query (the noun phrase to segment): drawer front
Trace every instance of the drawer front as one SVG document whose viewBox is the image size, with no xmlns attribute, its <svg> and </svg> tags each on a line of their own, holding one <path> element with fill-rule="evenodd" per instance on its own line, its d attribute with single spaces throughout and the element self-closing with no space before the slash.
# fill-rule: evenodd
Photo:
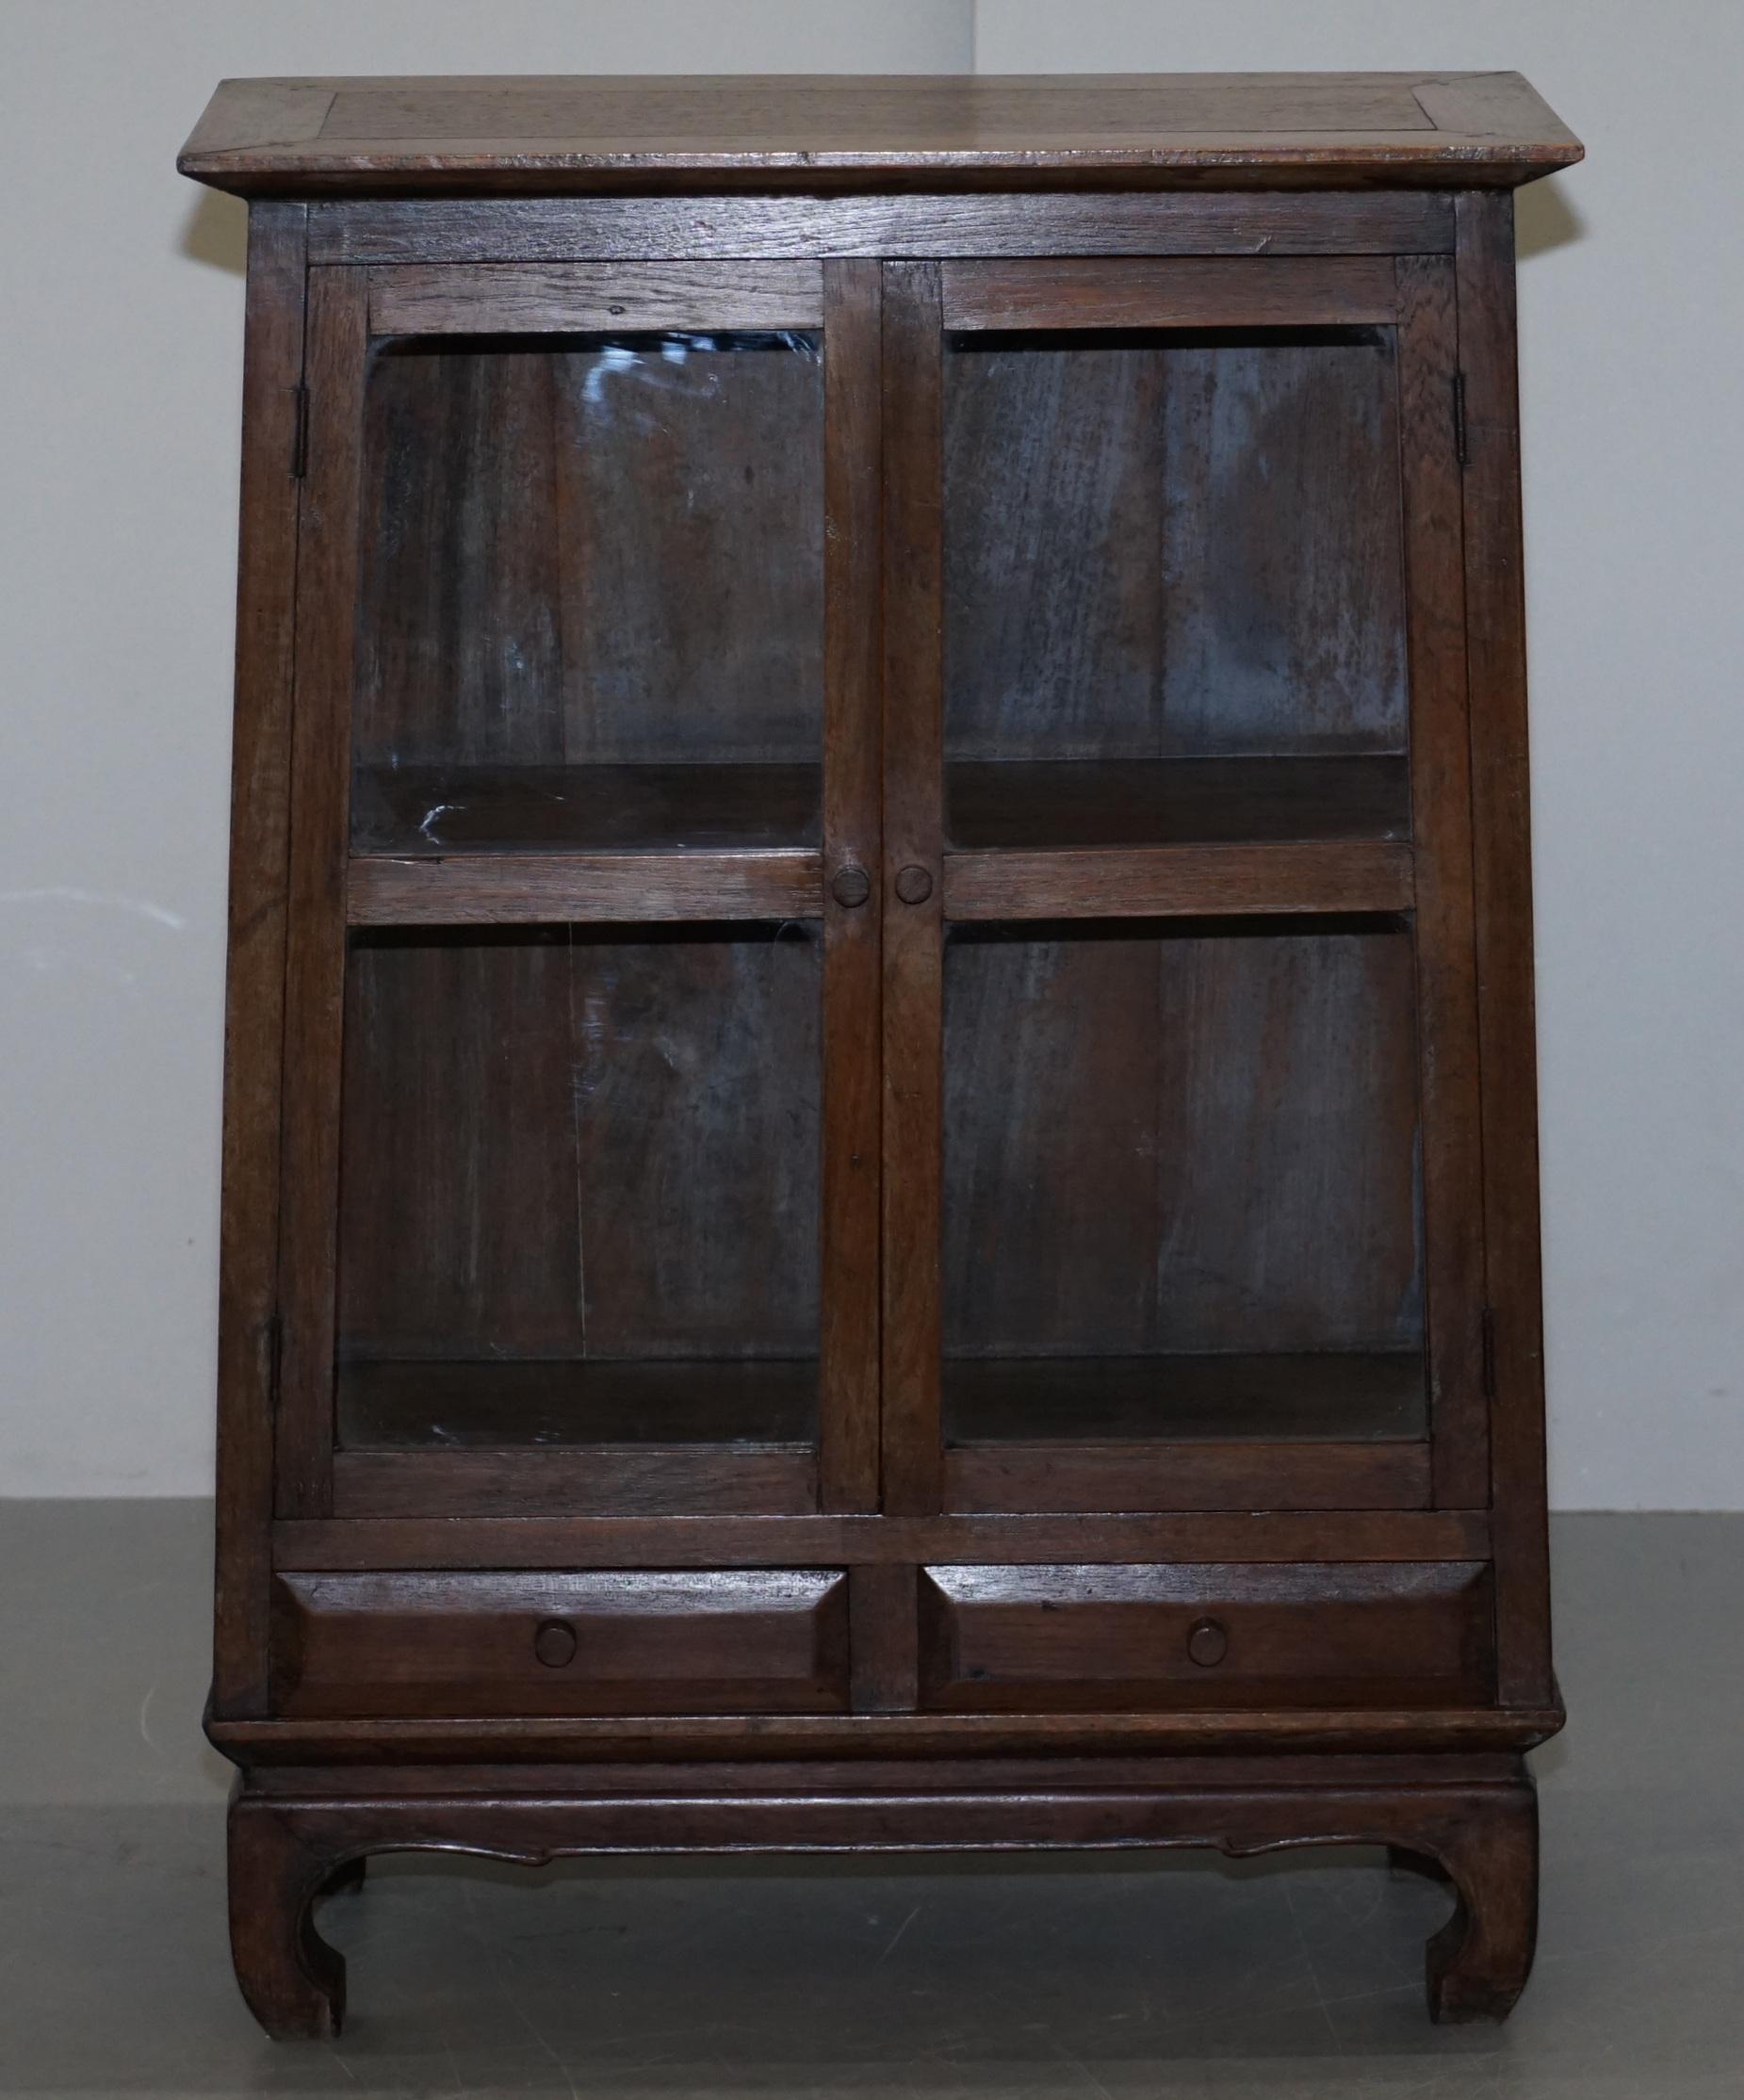
<svg viewBox="0 0 1744 2100">
<path fill-rule="evenodd" d="M 1007 1711 L 1263 1707 L 1420 1707 L 1488 1702 L 1492 1685 L 1491 1583 L 1487 1565 L 1471 1563 L 942 1567 L 924 1571 L 921 1599 L 921 1701 L 930 1709 Z"/>
<path fill-rule="evenodd" d="M 847 1706 L 846 1577 L 839 1571 L 651 1571 L 516 1574 L 285 1574 L 275 1583 L 272 1691 L 275 1711 L 285 1715 L 362 1717 L 839 1712 Z"/>
</svg>

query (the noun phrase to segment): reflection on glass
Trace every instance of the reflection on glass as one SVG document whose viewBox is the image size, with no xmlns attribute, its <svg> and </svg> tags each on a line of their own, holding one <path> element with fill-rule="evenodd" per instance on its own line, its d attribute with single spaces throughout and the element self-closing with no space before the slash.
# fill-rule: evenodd
<svg viewBox="0 0 1744 2100">
<path fill-rule="evenodd" d="M 723 847 L 814 842 L 818 832 L 823 673 L 823 399 L 821 338 L 807 334 L 419 338 L 387 344 L 372 362 L 367 397 L 362 612 L 355 718 L 354 847 L 371 853 Z"/>
</svg>

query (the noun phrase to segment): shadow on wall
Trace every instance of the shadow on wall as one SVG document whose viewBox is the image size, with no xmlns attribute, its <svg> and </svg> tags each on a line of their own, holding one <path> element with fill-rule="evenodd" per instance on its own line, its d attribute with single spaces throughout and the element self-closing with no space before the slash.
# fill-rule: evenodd
<svg viewBox="0 0 1744 2100">
<path fill-rule="evenodd" d="M 247 271 L 248 209 L 243 199 L 205 188 L 197 196 L 185 218 L 176 246 L 178 254 L 203 265 L 242 276 Z"/>
<path fill-rule="evenodd" d="M 1526 187 L 1517 194 L 1517 253 L 1521 263 L 1583 238 L 1589 231 L 1588 223 L 1568 201 L 1560 177 L 1552 177 Z"/>
</svg>

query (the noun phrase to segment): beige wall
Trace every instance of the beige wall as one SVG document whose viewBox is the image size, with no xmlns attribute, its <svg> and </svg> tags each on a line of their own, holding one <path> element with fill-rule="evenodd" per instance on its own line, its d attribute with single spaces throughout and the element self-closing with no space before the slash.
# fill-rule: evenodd
<svg viewBox="0 0 1744 2100">
<path fill-rule="evenodd" d="M 1565 1506 L 1743 1506 L 1744 1091 L 1735 1080 L 1744 1000 L 1731 903 L 1744 887 L 1744 833 L 1730 809 L 1744 768 L 1744 396 L 1732 372 L 1744 216 L 1721 145 L 1722 110 L 1744 73 L 1744 9 L 1692 1 L 1337 1 L 1310 10 L 1296 1 L 1051 0 L 0 0 L 7 212 L 0 220 L 0 456 L 6 487 L 0 572 L 0 1494 L 204 1492 L 209 1482 L 224 845 L 240 320 L 241 208 L 180 182 L 171 159 L 217 76 L 249 73 L 1521 66 L 1590 143 L 1592 164 L 1527 195 L 1524 282 L 1554 1488 Z"/>
</svg>

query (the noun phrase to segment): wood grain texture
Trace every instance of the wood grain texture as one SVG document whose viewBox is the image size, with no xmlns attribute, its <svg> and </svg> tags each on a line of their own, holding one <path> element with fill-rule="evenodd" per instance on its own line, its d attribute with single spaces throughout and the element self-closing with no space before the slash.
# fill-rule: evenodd
<svg viewBox="0 0 1744 2100">
<path fill-rule="evenodd" d="M 846 1756 L 868 1759 L 1136 1755 L 1219 1757 L 1252 1753 L 1340 1753 L 1442 1759 L 1535 1749 L 1563 1725 L 1562 1710 L 1486 1706 L 1442 1709 L 1213 1712 L 1027 1716 L 889 1715 L 784 1717 L 766 1719 L 757 1730 L 757 1755 L 771 1758 Z M 743 1717 L 657 1717 L 413 1720 L 251 1718 L 207 1722 L 213 1747 L 260 1776 L 280 1766 L 292 1788 L 303 1773 L 366 1766 L 401 1769 L 417 1765 L 541 1766 L 642 1760 L 683 1767 L 742 1759 L 746 1751 Z"/>
<path fill-rule="evenodd" d="M 369 275 L 370 332 L 377 336 L 681 330 L 803 330 L 822 325 L 823 301 L 820 266 L 804 260 L 728 263 L 494 263 L 473 266 L 377 268 Z"/>
<path fill-rule="evenodd" d="M 1219 336 L 1180 341 L 1165 352 L 1162 587 L 1162 752 L 1323 755 L 1405 749 L 1406 677 L 1396 380 L 1389 338 L 1367 332 L 1354 335 Z M 1312 284 L 1328 264 L 1293 265 Z"/>
<path fill-rule="evenodd" d="M 715 196 L 701 200 L 661 198 L 369 199 L 315 204 L 310 211 L 311 257 L 316 262 L 377 264 L 609 261 L 672 258 L 859 256 L 893 259 L 978 255 L 1398 253 L 1452 252 L 1453 198 L 1433 191 L 1275 192 L 1258 196 L 1231 193 L 997 195 Z"/>
<path fill-rule="evenodd" d="M 853 1567 L 848 1573 L 852 1669 L 852 1709 L 856 1712 L 913 1712 L 918 1704 L 918 1569 L 896 1561 Z"/>
<path fill-rule="evenodd" d="M 816 1452 L 808 1445 L 762 1444 L 738 1449 L 715 1443 L 661 1443 L 650 1439 L 628 1444 L 561 1450 L 532 1445 L 522 1449 L 338 1452 L 333 1462 L 333 1507 L 336 1519 L 477 1519 L 488 1513 L 578 1517 L 667 1514 L 681 1517 L 802 1516 L 818 1509 Z"/>
<path fill-rule="evenodd" d="M 283 1345 L 275 1456 L 275 1511 L 282 1516 L 319 1516 L 330 1506 L 345 966 L 345 843 L 348 832 L 350 717 L 356 673 L 362 471 L 356 434 L 362 424 L 367 350 L 365 288 L 360 272 L 325 272 L 311 278 L 307 319 L 310 469 L 301 512 L 285 996 L 280 1267 Z"/>
<path fill-rule="evenodd" d="M 302 205 L 264 203 L 252 208 L 243 380 L 243 431 L 230 861 L 219 1326 L 218 1436 L 221 1487 L 217 1504 L 213 1704 L 223 1714 L 264 1713 L 268 1695 L 269 1529 L 272 1513 L 272 1417 L 277 1349 L 280 1137 L 299 485 L 290 474 L 297 389 L 302 375 L 307 211 Z"/>
<path fill-rule="evenodd" d="M 944 1452 L 944 1506 L 956 1513 L 1013 1510 L 1157 1512 L 1408 1509 L 1426 1507 L 1429 1501 L 1429 1453 L 1427 1444 L 1405 1442 L 1266 1441 L 1119 1442 L 1111 1440 L 1095 1442 L 1005 1441 L 959 1444 Z"/>
<path fill-rule="evenodd" d="M 1388 257 L 1296 258 L 1267 256 L 1260 258 L 1129 260 L 1114 272 L 1094 259 L 947 261 L 942 271 L 943 318 L 952 330 L 994 331 L 1087 328 L 1249 328 L 1389 323 L 1398 316 L 1398 294 Z"/>
<path fill-rule="evenodd" d="M 944 910 L 951 921 L 1276 914 L 1393 913 L 1411 909 L 1414 893 L 1412 851 L 1401 842 L 1339 841 L 1298 844 L 1220 844 L 1046 850 L 952 851 L 944 855 Z"/>
<path fill-rule="evenodd" d="M 1469 196 L 1460 202 L 1457 269 L 1460 361 L 1465 373 L 1469 459 L 1463 482 L 1474 813 L 1474 865 L 1482 1097 L 1487 1295 L 1494 1310 L 1495 1394 L 1491 1413 L 1500 1682 L 1504 1697 L 1554 1699 L 1547 1537 L 1527 722 L 1512 211 Z"/>
<path fill-rule="evenodd" d="M 953 761 L 1099 761 L 1398 753 L 1404 749 L 1406 703 L 1396 384 L 1390 341 L 1375 332 L 1111 331 L 1114 306 L 1132 266 L 1079 265 L 1083 305 L 1079 330 L 955 337 L 947 363 L 947 753 Z M 1236 285 L 1279 265 L 1219 264 Z M 1310 285 L 1331 265 L 1293 264 Z M 1164 284 L 1189 265 L 1155 265 Z"/>
<path fill-rule="evenodd" d="M 490 1715 L 741 1711 L 832 1712 L 848 1705 L 847 1584 L 840 1572 L 605 1571 L 567 1574 L 343 1574 L 282 1576 L 275 1587 L 279 1709 L 289 1715 Z M 554 1623 L 567 1635 L 567 1658 L 553 1664 L 534 1645 L 538 1631 Z"/>
<path fill-rule="evenodd" d="M 824 1510 L 873 1510 L 879 1504 L 881 1147 L 882 752 L 881 463 L 882 285 L 875 263 L 832 259 L 823 269 L 825 368 L 824 737 L 823 1030 L 823 1135 L 820 1274 L 820 1484 Z"/>
<path fill-rule="evenodd" d="M 937 1709 L 1023 1711 L 1251 1706 L 1271 1709 L 1380 1702 L 1443 1706 L 1489 1697 L 1489 1573 L 1482 1565 L 1447 1563 L 1394 1568 L 1321 1562 L 1266 1567 L 1202 1565 L 1189 1569 L 1108 1564 L 926 1569 L 921 1583 L 921 1705 Z M 1214 1637 L 1195 1644 L 1196 1628 Z"/>
<path fill-rule="evenodd" d="M 368 1519 L 283 1522 L 273 1528 L 273 1557 L 278 1569 L 336 1571 L 427 1568 L 846 1565 L 859 1566 L 1149 1558 L 1160 1562 L 1309 1560 L 1481 1560 L 1488 1557 L 1489 1519 L 1479 1512 L 1344 1511 L 1329 1513 L 1214 1513 L 1126 1518 L 1079 1514 L 902 1517 L 841 1516 Z"/>
<path fill-rule="evenodd" d="M 925 1514 L 939 1508 L 940 1203 L 943 1086 L 942 899 L 937 874 L 943 832 L 942 482 L 943 386 L 938 267 L 914 262 L 886 268 L 883 338 L 884 572 L 884 877 L 886 885 L 883 1007 L 883 1507 L 897 1515 Z M 911 866 L 931 879 L 930 895 L 917 903 L 900 901 L 895 885 Z"/>
<path fill-rule="evenodd" d="M 720 852 L 701 849 L 676 853 L 522 853 L 510 857 L 480 854 L 451 857 L 358 855 L 350 860 L 346 894 L 347 916 L 351 925 L 379 927 L 538 925 L 570 920 L 617 925 L 646 921 L 813 920 L 823 916 L 822 856 L 806 848 L 758 848 Z"/>
<path fill-rule="evenodd" d="M 1579 158 L 1580 145 L 1518 74 L 1204 73 L 1027 76 L 877 76 L 315 78 L 222 83 L 177 163 L 185 174 L 245 193 L 669 191 L 874 189 L 927 183 L 938 187 L 1361 187 L 1367 182 L 1516 184 Z"/>
<path fill-rule="evenodd" d="M 1436 1501 L 1444 1506 L 1482 1506 L 1489 1493 L 1488 1411 L 1483 1388 L 1483 1190 L 1478 1084 L 1470 773 L 1460 473 L 1447 409 L 1458 355 L 1452 266 L 1413 257 L 1398 266 L 1408 303 L 1400 332 L 1401 436 L 1410 647 L 1412 796 L 1417 883 L 1416 919 L 1425 1259 Z"/>
<path fill-rule="evenodd" d="M 476 941 L 435 935 L 357 948 L 352 956 L 344 1186 L 343 1342 L 348 1358 L 816 1359 L 818 1341 L 819 967 L 815 941 L 769 937 L 578 938 L 562 928 L 538 937 Z M 791 1068 L 766 1057 L 771 1039 L 791 1051 Z"/>
</svg>

